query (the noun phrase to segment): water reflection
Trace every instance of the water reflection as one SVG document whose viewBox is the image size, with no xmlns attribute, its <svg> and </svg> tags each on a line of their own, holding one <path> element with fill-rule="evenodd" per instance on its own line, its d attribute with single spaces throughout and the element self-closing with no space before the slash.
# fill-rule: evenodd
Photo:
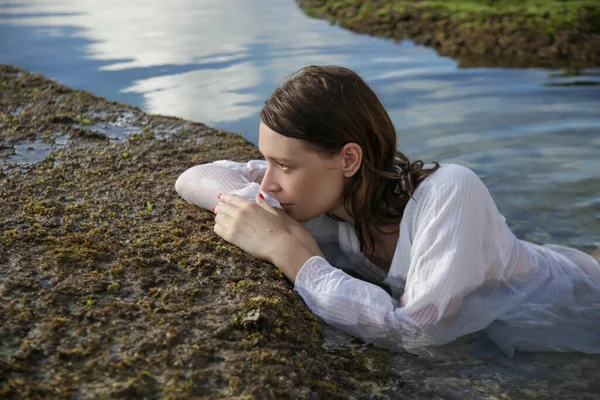
<svg viewBox="0 0 600 400">
<path fill-rule="evenodd" d="M 226 121 L 234 121 L 255 116 L 260 110 L 259 104 L 262 100 L 257 93 L 247 92 L 247 88 L 259 85 L 262 80 L 257 70 L 248 62 L 231 65 L 217 70 L 198 70 L 180 74 L 161 76 L 137 81 L 131 86 L 125 89 L 124 92 L 135 92 L 144 94 L 146 107 L 160 113 L 170 115 L 177 115 L 187 119 L 196 119 L 205 123 L 210 124 Z M 211 99 L 199 104 L 197 99 Z"/>
<path fill-rule="evenodd" d="M 342 31 L 333 36 L 325 22 L 308 20 L 291 2 L 283 6 L 277 1 L 248 2 L 236 0 L 199 2 L 180 0 L 175 2 L 149 1 L 105 1 L 93 0 L 82 2 L 71 0 L 35 1 L 9 1 L 3 11 L 2 23 L 22 26 L 41 27 L 39 33 L 57 36 L 69 35 L 63 27 L 76 27 L 77 31 L 69 33 L 71 37 L 80 37 L 91 41 L 85 48 L 87 60 L 103 60 L 102 71 L 117 71 L 160 67 L 150 78 L 134 79 L 130 86 L 121 88 L 121 93 L 142 93 L 144 108 L 150 112 L 174 115 L 208 123 L 236 121 L 256 114 L 265 97 L 256 93 L 263 82 L 270 88 L 292 71 L 310 62 L 342 63 L 350 54 L 315 55 L 315 50 L 335 43 Z M 172 73 L 173 66 L 187 66 L 194 65 L 195 69 L 178 73 Z M 295 18 L 288 18 L 291 11 Z"/>
<path fill-rule="evenodd" d="M 324 21 L 308 19 L 291 0 L 218 0 L 164 2 L 157 0 L 104 1 L 96 0 L 5 0 L 0 7 L 0 61 L 28 68 L 70 85 L 113 99 L 137 105 L 150 112 L 182 117 L 240 133 L 256 143 L 258 115 L 264 100 L 284 77 L 306 64 L 341 64 L 356 70 L 373 86 L 390 112 L 399 134 L 401 149 L 413 158 L 459 162 L 472 168 L 484 178 L 500 208 L 520 236 L 535 241 L 554 242 L 588 248 L 600 245 L 600 134 L 600 89 L 587 83 L 600 83 L 600 70 L 588 70 L 570 76 L 547 70 L 457 69 L 455 62 L 407 41 L 400 44 L 351 33 Z"/>
</svg>

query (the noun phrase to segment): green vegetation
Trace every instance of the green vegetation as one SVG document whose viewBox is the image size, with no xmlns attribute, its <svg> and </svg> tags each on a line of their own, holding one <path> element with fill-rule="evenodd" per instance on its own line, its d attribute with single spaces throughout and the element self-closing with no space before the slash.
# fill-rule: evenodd
<svg viewBox="0 0 600 400">
<path fill-rule="evenodd" d="M 324 16 L 345 10 L 356 10 L 351 18 L 359 19 L 375 15 L 383 18 L 392 13 L 407 14 L 419 14 L 422 19 L 437 18 L 446 18 L 459 22 L 481 23 L 491 17 L 519 16 L 536 28 L 548 32 L 554 32 L 563 27 L 589 29 L 595 32 L 600 31 L 600 0 L 581 0 L 577 1 L 559 0 L 428 0 L 424 1 L 380 0 L 369 1 L 361 0 L 314 0 L 298 0 L 309 14 L 315 16 Z"/>
<path fill-rule="evenodd" d="M 345 27 L 359 32 L 400 39 L 407 37 L 440 50 L 444 55 L 457 56 L 490 54 L 495 56 L 516 55 L 520 58 L 528 55 L 534 65 L 536 60 L 543 65 L 553 62 L 567 66 L 571 63 L 581 61 L 584 66 L 600 64 L 600 0 L 562 1 L 558 0 L 427 0 L 296 0 L 308 15 L 333 21 Z"/>
</svg>

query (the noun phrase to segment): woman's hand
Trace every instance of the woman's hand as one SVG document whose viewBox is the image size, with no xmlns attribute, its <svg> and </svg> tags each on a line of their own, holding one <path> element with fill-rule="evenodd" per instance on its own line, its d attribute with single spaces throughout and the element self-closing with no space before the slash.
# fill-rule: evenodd
<svg viewBox="0 0 600 400">
<path fill-rule="evenodd" d="M 312 235 L 301 223 L 297 221 L 287 214 L 284 210 L 274 208 L 270 208 L 279 215 L 280 215 L 284 222 L 285 222 L 286 228 L 290 234 L 302 242 L 307 248 L 315 253 L 315 255 L 323 256 L 320 248 Z M 260 198 L 261 202 L 257 201 L 259 204 L 265 200 L 261 199 Z"/>
<path fill-rule="evenodd" d="M 308 247 L 303 241 L 292 234 L 292 230 L 302 236 L 297 224 L 303 229 L 303 227 L 290 217 L 277 211 L 263 199 L 257 196 L 257 202 L 253 203 L 233 194 L 223 194 L 220 198 L 220 203 L 212 210 L 216 213 L 214 230 L 216 234 L 254 256 L 272 262 L 293 282 L 297 274 L 306 261 L 313 256 L 322 254 L 315 244 Z M 311 238 L 310 233 L 306 232 Z"/>
</svg>

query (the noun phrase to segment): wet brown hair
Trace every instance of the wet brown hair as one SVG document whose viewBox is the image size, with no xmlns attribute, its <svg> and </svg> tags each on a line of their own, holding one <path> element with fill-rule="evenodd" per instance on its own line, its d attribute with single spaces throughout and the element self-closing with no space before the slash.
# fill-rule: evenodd
<svg viewBox="0 0 600 400">
<path fill-rule="evenodd" d="M 298 71 L 282 83 L 265 102 L 259 118 L 271 129 L 284 136 L 301 140 L 310 149 L 328 158 L 335 157 L 347 143 L 355 142 L 362 148 L 363 156 L 360 168 L 344 187 L 343 195 L 345 209 L 354 221 L 354 226 L 363 253 L 368 243 L 374 249 L 374 230 L 381 232 L 380 226 L 400 222 L 407 203 L 420 183 L 440 167 L 436 161 L 431 168 L 426 168 L 421 160 L 410 163 L 407 157 L 397 150 L 397 135 L 391 119 L 377 96 L 358 74 L 347 68 L 336 66 L 308 66 Z"/>
</svg>

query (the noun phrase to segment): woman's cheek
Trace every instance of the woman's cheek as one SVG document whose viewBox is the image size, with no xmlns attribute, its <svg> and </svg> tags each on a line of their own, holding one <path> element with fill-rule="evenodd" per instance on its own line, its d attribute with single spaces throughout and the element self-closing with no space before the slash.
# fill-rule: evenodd
<svg viewBox="0 0 600 400">
<path fill-rule="evenodd" d="M 290 201 L 294 199 L 291 199 L 289 197 L 294 195 L 296 191 L 296 185 L 297 185 L 295 181 L 292 177 L 288 176 L 283 176 L 281 180 L 281 185 L 282 189 L 286 195 L 287 202 L 292 202 Z"/>
</svg>

